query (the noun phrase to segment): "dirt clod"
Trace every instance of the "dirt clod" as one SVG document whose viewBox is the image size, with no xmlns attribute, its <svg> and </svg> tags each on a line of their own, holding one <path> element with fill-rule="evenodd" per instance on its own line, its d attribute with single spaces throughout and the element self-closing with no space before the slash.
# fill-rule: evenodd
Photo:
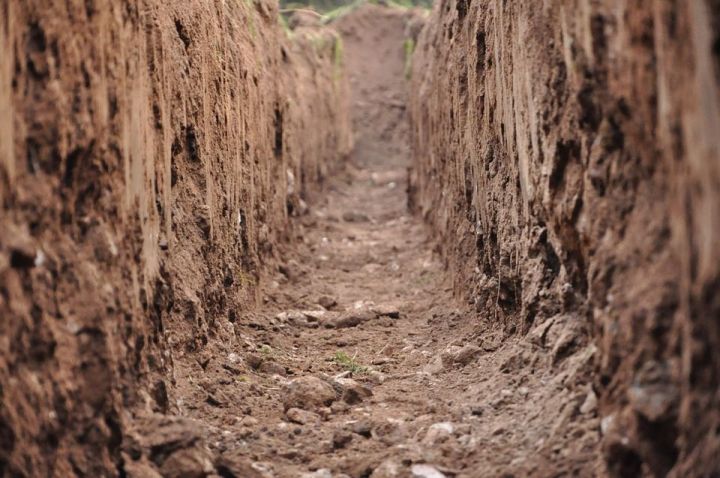
<svg viewBox="0 0 720 478">
<path fill-rule="evenodd" d="M 293 408 L 297 408 L 303 410 L 310 410 L 319 409 L 328 406 L 338 398 L 333 387 L 325 381 L 313 376 L 305 376 L 292 380 L 282 387 L 283 399 L 283 404 L 286 410 Z"/>
</svg>

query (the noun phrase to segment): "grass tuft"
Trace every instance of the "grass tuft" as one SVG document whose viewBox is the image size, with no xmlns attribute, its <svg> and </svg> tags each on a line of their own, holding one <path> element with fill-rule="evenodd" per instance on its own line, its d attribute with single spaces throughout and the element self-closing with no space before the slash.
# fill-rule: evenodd
<svg viewBox="0 0 720 478">
<path fill-rule="evenodd" d="M 351 357 L 346 353 L 342 351 L 337 351 L 333 359 L 334 362 L 343 368 L 355 374 L 364 374 L 369 372 L 369 368 L 360 364 L 356 361 L 355 357 Z"/>
<path fill-rule="evenodd" d="M 405 62 L 405 67 L 404 71 L 406 79 L 410 80 L 412 73 L 412 59 L 415 47 L 415 41 L 411 38 L 406 38 L 404 42 Z"/>
</svg>

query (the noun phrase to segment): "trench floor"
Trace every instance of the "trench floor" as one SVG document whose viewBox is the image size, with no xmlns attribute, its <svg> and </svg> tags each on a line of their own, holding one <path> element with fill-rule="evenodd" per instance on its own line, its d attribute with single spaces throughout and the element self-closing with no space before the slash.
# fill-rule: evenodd
<svg viewBox="0 0 720 478">
<path fill-rule="evenodd" d="M 232 339 L 201 363 L 177 368 L 181 412 L 205 428 L 212 451 L 246 467 L 251 476 L 366 477 L 451 477 L 588 475 L 597 472 L 599 423 L 589 390 L 580 384 L 595 350 L 586 347 L 553 365 L 552 346 L 537 335 L 507 336 L 492 324 L 492 311 L 480 311 L 454 298 L 438 250 L 424 222 L 407 211 L 405 169 L 379 165 L 363 168 L 351 165 L 346 173 L 329 184 L 326 195 L 312 204 L 307 214 L 295 219 L 298 237 L 292 249 L 283 251 L 284 263 L 262 288 L 262 308 L 238 317 Z M 319 404 L 328 388 L 321 384 L 333 386 L 337 399 Z"/>
</svg>

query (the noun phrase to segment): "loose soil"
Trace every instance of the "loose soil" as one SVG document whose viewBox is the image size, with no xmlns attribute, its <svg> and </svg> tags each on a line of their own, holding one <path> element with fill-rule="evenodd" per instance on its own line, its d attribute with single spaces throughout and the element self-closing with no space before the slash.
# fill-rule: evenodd
<svg viewBox="0 0 720 478">
<path fill-rule="evenodd" d="M 593 394 L 586 384 L 595 348 L 582 346 L 575 330 L 561 319 L 523 337 L 508 336 L 494 324 L 493 310 L 477 310 L 454 296 L 436 241 L 422 219 L 408 213 L 406 192 L 408 167 L 403 41 L 409 14 L 367 5 L 340 22 L 352 88 L 356 149 L 345 171 L 327 183 L 324 194 L 311 199 L 309 213 L 295 219 L 296 240 L 282 250 L 283 261 L 277 272 L 263 279 L 263 307 L 238 315 L 227 340 L 214 344 L 201 356 L 176 357 L 177 412 L 193 420 L 183 425 L 202 435 L 222 476 L 344 476 L 358 477 L 425 476 L 546 476 L 564 473 L 586 476 L 597 472 L 599 429 Z M 142 433 L 165 434 L 156 417 Z"/>
</svg>

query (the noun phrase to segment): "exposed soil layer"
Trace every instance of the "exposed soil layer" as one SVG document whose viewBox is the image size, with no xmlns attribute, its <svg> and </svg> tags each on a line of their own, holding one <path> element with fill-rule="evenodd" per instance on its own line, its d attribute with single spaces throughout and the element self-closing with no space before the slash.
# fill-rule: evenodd
<svg viewBox="0 0 720 478">
<path fill-rule="evenodd" d="M 717 1 L 671 2 L 576 1 L 516 2 L 451 0 L 438 3 L 417 47 L 412 72 L 412 143 L 414 162 L 411 185 L 413 207 L 428 218 L 441 239 L 457 293 L 481 309 L 494 308 L 498 325 L 522 335 L 560 317 L 567 318 L 598 347 L 594 387 L 600 398 L 604 455 L 612 475 L 708 476 L 720 473 L 720 365 L 717 352 L 720 343 L 718 287 L 720 282 L 720 114 L 717 23 Z"/>
<path fill-rule="evenodd" d="M 440 1 L 433 13 L 365 3 L 324 28 L 313 14 L 298 12 L 283 31 L 274 1 L 22 1 L 0 3 L 0 476 L 405 478 L 560 476 L 712 476 L 720 472 L 719 354 L 720 200 L 717 2 L 586 2 Z"/>
<path fill-rule="evenodd" d="M 274 2 L 134 1 L 103 2 L 13 1 L 0 2 L 0 317 L 0 474 L 10 476 L 122 476 L 131 458 L 121 452 L 136 409 L 168 413 L 173 409 L 175 363 L 187 354 L 199 354 L 215 339 L 224 337 L 239 313 L 255 304 L 259 274 L 274 261 L 277 244 L 289 237 L 288 215 L 303 212 L 302 196 L 319 187 L 321 178 L 337 167 L 350 148 L 345 81 L 337 56 L 339 38 L 329 30 L 303 28 L 289 41 L 280 26 Z"/>
<path fill-rule="evenodd" d="M 408 164 L 404 40 L 418 13 L 367 5 L 340 19 L 334 26 L 341 32 L 352 93 L 353 128 L 357 140 L 346 171 L 329 182 L 326 193 L 314 196 L 309 214 L 295 219 L 296 243 L 284 247 L 280 269 L 263 280 L 261 308 L 239 314 L 232 331 L 200 356 L 191 353 L 177 370 L 178 414 L 188 417 L 210 452 L 196 446 L 188 453 L 203 454 L 221 470 L 239 476 L 315 477 L 498 476 L 553 476 L 559 474 L 591 475 L 599 471 L 599 427 L 595 397 L 587 383 L 596 347 L 573 347 L 578 334 L 570 319 L 560 318 L 525 337 L 510 337 L 493 325 L 493 308 L 478 311 L 455 298 L 429 228 L 408 211 L 406 193 Z M 151 450 L 145 454 L 150 462 L 158 458 Z"/>
</svg>

